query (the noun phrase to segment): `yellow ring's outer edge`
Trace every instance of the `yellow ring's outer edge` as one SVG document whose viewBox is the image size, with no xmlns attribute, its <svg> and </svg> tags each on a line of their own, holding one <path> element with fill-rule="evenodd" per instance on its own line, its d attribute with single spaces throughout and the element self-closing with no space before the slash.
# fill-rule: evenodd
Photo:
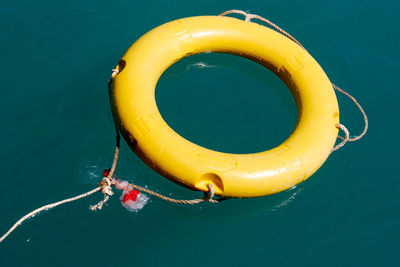
<svg viewBox="0 0 400 267">
<path fill-rule="evenodd" d="M 206 183 L 214 184 L 216 194 L 231 197 L 254 197 L 276 193 L 289 188 L 307 179 L 324 163 L 336 141 L 338 130 L 335 125 L 339 122 L 339 111 L 335 93 L 329 80 L 320 66 L 307 52 L 282 35 L 268 28 L 255 23 L 245 22 L 234 18 L 214 16 L 201 16 L 176 20 L 157 27 L 144 35 L 130 47 L 121 60 L 126 64 L 114 80 L 111 94 L 113 115 L 124 137 L 138 155 L 151 167 L 163 175 L 190 188 L 207 191 Z M 230 53 L 249 57 L 266 65 L 284 80 L 294 95 L 298 108 L 298 122 L 296 128 L 288 139 L 276 148 L 263 152 L 251 154 L 232 154 L 213 151 L 192 143 L 180 136 L 169 127 L 160 115 L 155 100 L 155 88 L 160 75 L 172 64 L 185 56 L 204 52 L 217 52 Z"/>
</svg>

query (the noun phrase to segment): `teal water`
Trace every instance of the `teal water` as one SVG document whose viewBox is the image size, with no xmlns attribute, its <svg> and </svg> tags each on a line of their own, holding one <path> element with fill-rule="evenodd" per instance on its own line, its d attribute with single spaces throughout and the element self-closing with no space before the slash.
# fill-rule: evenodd
<svg viewBox="0 0 400 267">
<path fill-rule="evenodd" d="M 165 22 L 187 16 L 216 14 L 232 8 L 243 9 L 265 16 L 291 33 L 304 44 L 325 70 L 331 80 L 347 89 L 361 102 L 370 117 L 370 130 L 365 138 L 332 154 L 320 170 L 307 181 L 288 191 L 262 198 L 229 200 L 217 205 L 178 206 L 154 199 L 138 213 L 129 213 L 120 204 L 116 195 L 101 212 L 92 212 L 87 208 L 101 199 L 100 194 L 45 212 L 27 221 L 0 245 L 0 266 L 398 266 L 398 242 L 400 235 L 398 154 L 399 146 L 396 138 L 400 131 L 396 114 L 400 95 L 397 85 L 400 57 L 398 51 L 400 39 L 396 22 L 399 5 L 396 1 L 240 1 L 168 1 L 162 2 L 140 1 L 4 1 L 0 2 L 0 70 L 1 84 L 0 113 L 2 124 L 0 135 L 1 192 L 0 199 L 0 234 L 6 231 L 18 218 L 37 207 L 90 190 L 97 185 L 103 169 L 111 165 L 114 146 L 114 129 L 108 103 L 107 82 L 111 70 L 129 46 L 145 32 Z M 166 121 L 182 136 L 202 146 L 221 151 L 237 153 L 257 152 L 277 145 L 289 135 L 296 123 L 296 108 L 290 93 L 282 82 L 267 70 L 247 60 L 232 56 L 211 54 L 193 56 L 176 63 L 161 77 L 156 94 L 157 104 Z M 148 167 L 123 142 L 117 176 L 177 198 L 197 198 L 200 193 L 187 190 L 159 176 Z M 348 99 L 338 94 L 342 121 L 355 135 L 363 128 L 361 115 Z"/>
</svg>

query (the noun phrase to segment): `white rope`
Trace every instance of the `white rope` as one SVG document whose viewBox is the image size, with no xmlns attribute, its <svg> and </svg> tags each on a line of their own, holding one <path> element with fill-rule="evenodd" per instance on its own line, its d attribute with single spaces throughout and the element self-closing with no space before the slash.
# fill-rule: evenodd
<svg viewBox="0 0 400 267">
<path fill-rule="evenodd" d="M 115 78 L 116 75 L 119 74 L 119 70 L 115 69 L 112 69 L 112 71 L 111 78 Z"/>
<path fill-rule="evenodd" d="M 70 198 L 54 203 L 43 206 L 27 214 L 17 221 L 0 239 L 0 243 L 23 222 L 29 218 L 35 215 L 44 210 L 48 210 L 60 205 L 80 199 L 88 196 L 102 189 L 98 187 L 90 191 L 74 197 Z"/>
<path fill-rule="evenodd" d="M 101 193 L 105 194 L 104 195 L 104 199 L 96 204 L 97 205 L 92 205 L 88 208 L 93 211 L 100 210 L 101 210 L 103 206 L 109 199 L 109 197 L 113 195 L 114 194 L 111 188 L 111 187 L 114 183 L 110 178 L 104 177 L 106 178 L 103 178 L 99 185 Z"/>
<path fill-rule="evenodd" d="M 343 140 L 333 148 L 331 152 L 335 151 L 339 149 L 345 145 L 349 140 L 350 142 L 350 135 L 348 129 L 342 124 L 336 124 L 336 127 L 340 129 L 345 133 L 345 137 L 341 139 L 343 139 Z"/>
</svg>

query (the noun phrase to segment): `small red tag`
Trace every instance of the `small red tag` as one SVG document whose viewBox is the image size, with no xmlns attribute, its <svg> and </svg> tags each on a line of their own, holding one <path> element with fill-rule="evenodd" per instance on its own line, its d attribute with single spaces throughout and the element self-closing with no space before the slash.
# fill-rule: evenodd
<svg viewBox="0 0 400 267">
<path fill-rule="evenodd" d="M 136 201 L 137 197 L 140 193 L 140 192 L 134 189 L 132 189 L 126 193 L 123 197 L 122 202 L 124 203 L 129 200 Z"/>
<path fill-rule="evenodd" d="M 104 169 L 102 173 L 104 177 L 107 177 L 111 170 L 112 169 Z"/>
</svg>

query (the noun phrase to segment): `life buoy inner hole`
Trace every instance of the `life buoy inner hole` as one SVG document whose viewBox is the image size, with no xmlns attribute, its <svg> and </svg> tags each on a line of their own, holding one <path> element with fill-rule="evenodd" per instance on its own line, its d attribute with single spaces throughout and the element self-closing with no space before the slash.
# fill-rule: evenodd
<svg viewBox="0 0 400 267">
<path fill-rule="evenodd" d="M 276 147 L 289 137 L 295 127 L 297 119 L 297 113 L 296 104 L 290 91 L 282 80 L 265 67 L 248 59 L 234 55 L 217 53 L 206 53 L 183 58 L 168 68 L 159 79 L 156 89 L 156 100 L 158 108 L 163 118 L 172 129 L 184 138 L 199 145 L 216 151 L 239 154 L 254 153 L 264 151 Z"/>
</svg>

